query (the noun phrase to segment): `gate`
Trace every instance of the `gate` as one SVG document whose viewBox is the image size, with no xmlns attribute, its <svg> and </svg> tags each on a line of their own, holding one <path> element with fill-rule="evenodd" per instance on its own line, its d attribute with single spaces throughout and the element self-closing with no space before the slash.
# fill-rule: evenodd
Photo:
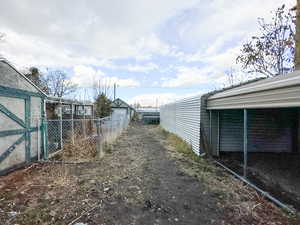
<svg viewBox="0 0 300 225">
<path fill-rule="evenodd" d="M 37 103 L 41 100 L 40 107 L 41 110 L 40 115 L 44 115 L 43 112 L 44 108 L 43 106 L 44 102 L 39 93 L 12 88 L 0 86 L 0 173 L 18 167 L 23 164 L 30 162 L 32 158 L 37 157 L 37 154 L 41 153 L 44 148 L 44 124 L 40 117 L 41 122 L 37 124 L 32 124 L 32 111 L 31 113 L 32 106 L 31 101 L 34 96 Z M 37 144 L 37 153 L 32 154 L 32 140 Z M 34 139 L 32 139 L 32 133 L 35 133 Z M 39 136 L 39 130 L 41 131 Z"/>
</svg>

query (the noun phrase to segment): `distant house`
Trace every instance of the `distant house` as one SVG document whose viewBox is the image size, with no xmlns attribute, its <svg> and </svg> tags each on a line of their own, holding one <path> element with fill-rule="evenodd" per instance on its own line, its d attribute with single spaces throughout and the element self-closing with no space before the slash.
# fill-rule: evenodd
<svg viewBox="0 0 300 225">
<path fill-rule="evenodd" d="M 159 124 L 160 120 L 160 112 L 159 108 L 158 108 L 143 107 L 136 110 L 139 120 L 140 120 L 145 124 Z"/>
<path fill-rule="evenodd" d="M 93 104 L 84 103 L 79 101 L 73 100 L 65 99 L 54 97 L 48 97 L 46 101 L 46 105 L 47 119 L 56 119 L 60 118 L 60 114 L 62 114 L 62 118 L 65 119 L 76 119 L 93 118 L 94 114 L 94 108 Z"/>
<path fill-rule="evenodd" d="M 135 111 L 131 106 L 124 101 L 119 98 L 117 98 L 111 103 L 112 113 L 112 118 L 119 118 L 123 116 L 125 116 L 129 118 L 127 119 L 132 119 L 134 115 Z"/>
</svg>

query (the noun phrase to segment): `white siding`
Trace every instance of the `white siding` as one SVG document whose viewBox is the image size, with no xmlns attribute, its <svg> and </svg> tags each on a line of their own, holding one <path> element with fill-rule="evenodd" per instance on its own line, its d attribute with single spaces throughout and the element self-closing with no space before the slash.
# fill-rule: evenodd
<svg viewBox="0 0 300 225">
<path fill-rule="evenodd" d="M 197 97 L 192 97 L 161 106 L 160 111 L 161 126 L 166 130 L 170 132 L 175 134 L 180 137 L 192 146 L 193 151 L 198 155 L 200 154 L 200 116 L 201 100 L 201 96 L 195 96 Z"/>
</svg>

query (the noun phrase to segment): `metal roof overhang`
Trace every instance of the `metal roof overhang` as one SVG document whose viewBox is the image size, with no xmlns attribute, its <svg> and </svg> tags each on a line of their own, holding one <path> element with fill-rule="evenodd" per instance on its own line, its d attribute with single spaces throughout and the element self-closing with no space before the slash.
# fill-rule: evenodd
<svg viewBox="0 0 300 225">
<path fill-rule="evenodd" d="M 277 108 L 296 107 L 300 107 L 300 70 L 299 70 L 292 73 L 258 81 L 237 87 L 217 93 L 212 95 L 207 98 L 207 109 L 210 110 L 235 109 L 260 108 Z"/>
</svg>

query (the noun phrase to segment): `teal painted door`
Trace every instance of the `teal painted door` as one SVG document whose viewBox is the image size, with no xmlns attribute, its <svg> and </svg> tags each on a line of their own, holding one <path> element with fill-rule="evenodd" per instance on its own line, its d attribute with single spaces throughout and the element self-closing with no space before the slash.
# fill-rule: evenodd
<svg viewBox="0 0 300 225">
<path fill-rule="evenodd" d="M 0 171 L 8 169 L 23 163 L 30 162 L 31 158 L 31 136 L 32 132 L 38 132 L 39 128 L 31 126 L 31 96 L 24 92 L 20 90 L 16 90 L 8 88 L 1 87 L 0 90 Z"/>
</svg>

